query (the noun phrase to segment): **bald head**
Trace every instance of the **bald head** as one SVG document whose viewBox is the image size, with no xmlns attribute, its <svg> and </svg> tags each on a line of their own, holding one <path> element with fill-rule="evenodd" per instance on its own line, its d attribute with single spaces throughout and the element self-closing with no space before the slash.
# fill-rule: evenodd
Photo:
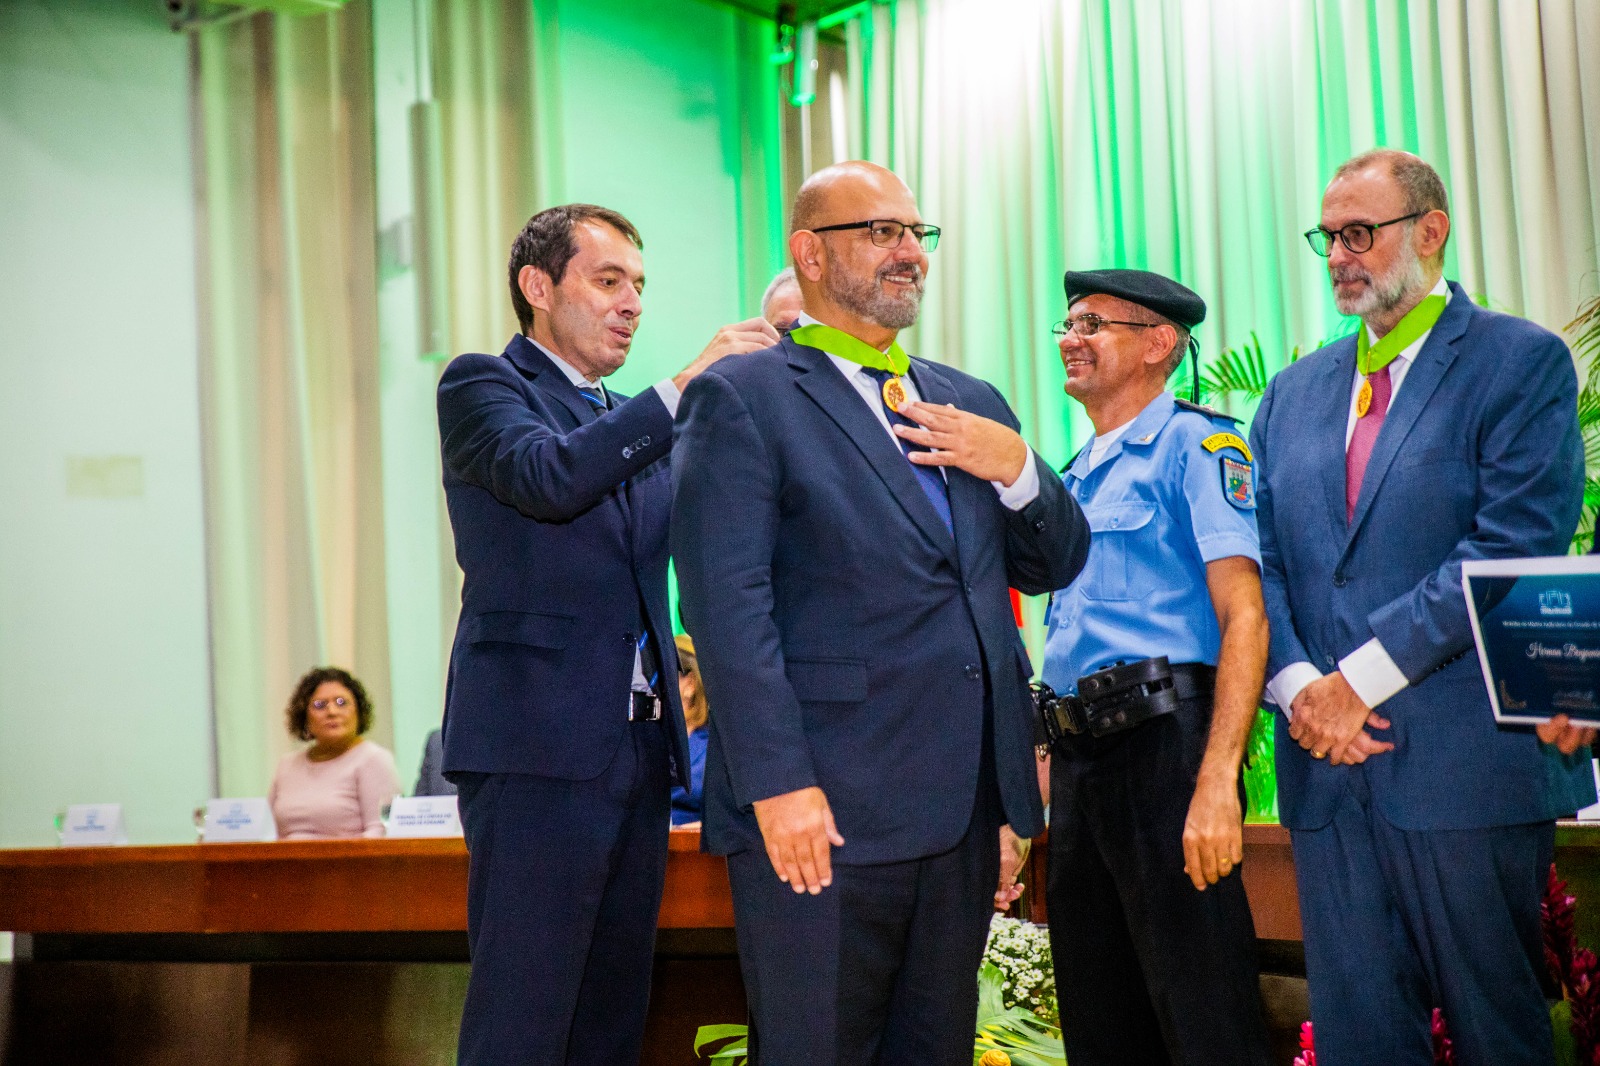
<svg viewBox="0 0 1600 1066">
<path fill-rule="evenodd" d="M 915 214 L 915 199 L 906 184 L 893 172 L 874 163 L 856 160 L 838 163 L 817 171 L 805 180 L 797 194 L 791 215 L 790 234 L 832 224 L 862 220 L 866 217 L 899 217 L 895 216 L 863 216 L 851 212 L 898 200 Z"/>
<path fill-rule="evenodd" d="M 913 228 L 923 223 L 913 193 L 895 173 L 869 162 L 852 161 L 829 166 L 808 178 L 797 195 L 791 218 L 789 247 L 805 310 L 816 318 L 882 348 L 897 332 L 916 323 L 929 258 Z"/>
</svg>

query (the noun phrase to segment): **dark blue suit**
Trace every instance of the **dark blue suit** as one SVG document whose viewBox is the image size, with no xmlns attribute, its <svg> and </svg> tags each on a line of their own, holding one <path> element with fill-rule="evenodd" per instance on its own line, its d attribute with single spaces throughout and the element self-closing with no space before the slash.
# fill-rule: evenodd
<svg viewBox="0 0 1600 1066">
<path fill-rule="evenodd" d="M 1355 366 L 1356 339 L 1347 337 L 1291 365 L 1271 380 L 1250 436 L 1262 464 L 1258 506 L 1265 602 L 1271 628 L 1268 677 L 1301 660 L 1330 673 L 1342 657 L 1375 636 L 1410 684 L 1378 708 L 1393 729 L 1374 733 L 1396 747 L 1353 768 L 1315 760 L 1291 739 L 1282 716 L 1276 728 L 1281 820 L 1293 833 L 1319 1060 L 1343 1063 L 1429 1063 L 1428 1013 L 1443 1008 L 1462 1064 L 1549 1062 L 1550 1033 L 1540 988 L 1539 900 L 1553 845 L 1553 820 L 1594 800 L 1587 749 L 1567 759 L 1523 729 L 1497 727 L 1484 690 L 1460 582 L 1460 563 L 1469 559 L 1565 554 L 1578 519 L 1584 479 L 1573 364 L 1561 339 L 1529 322 L 1479 309 L 1452 283 L 1452 299 L 1408 371 L 1377 437 L 1351 522 L 1345 519 L 1345 433 Z"/>
<path fill-rule="evenodd" d="M 729 858 L 742 961 L 757 1036 L 758 1064 L 970 1061 L 976 973 L 998 870 L 997 829 L 1005 821 L 1024 837 L 1042 830 L 1027 682 L 1032 673 L 1010 608 L 1007 585 L 1035 594 L 1070 583 L 1085 559 L 1089 535 L 1080 511 L 1041 459 L 1039 498 L 1018 512 L 1004 508 L 991 485 L 949 467 L 948 490 L 953 537 L 924 493 L 907 459 L 854 388 L 823 353 L 787 340 L 777 347 L 719 364 L 690 384 L 680 408 L 673 459 L 675 494 L 672 540 L 685 622 L 693 635 L 713 715 L 704 786 L 704 846 Z M 772 872 L 752 809 L 752 802 L 814 785 L 824 790 L 845 844 L 834 850 L 835 882 L 819 896 L 798 896 Z M 1015 417 L 993 386 L 952 369 L 913 359 L 910 375 L 921 395 L 1016 427 Z"/>
<path fill-rule="evenodd" d="M 666 590 L 671 415 L 654 389 L 599 414 L 550 358 L 519 335 L 500 357 L 472 353 L 453 360 L 440 381 L 438 400 L 446 499 L 465 582 L 446 695 L 443 769 L 458 785 L 470 862 L 468 914 L 473 966 L 462 1023 L 461 1063 L 635 1062 L 642 1038 L 667 845 L 670 757 L 688 767 Z M 637 636 L 650 633 L 666 710 L 660 722 L 629 722 L 628 714 Z"/>
</svg>

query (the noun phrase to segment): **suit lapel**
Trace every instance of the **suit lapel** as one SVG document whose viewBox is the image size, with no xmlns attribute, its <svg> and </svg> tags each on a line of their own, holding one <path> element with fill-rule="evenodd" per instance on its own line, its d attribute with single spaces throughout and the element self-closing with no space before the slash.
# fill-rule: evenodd
<svg viewBox="0 0 1600 1066">
<path fill-rule="evenodd" d="M 799 345 L 786 337 L 783 343 L 789 355 L 790 365 L 798 371 L 797 384 L 840 429 L 859 451 L 898 503 L 917 526 L 951 561 L 959 566 L 955 542 L 924 493 L 905 455 L 866 406 L 863 398 L 819 350 Z"/>
<path fill-rule="evenodd" d="M 1451 300 L 1445 312 L 1438 321 L 1404 377 L 1400 391 L 1386 415 L 1365 471 L 1351 524 L 1351 538 L 1358 532 L 1384 477 L 1403 443 L 1457 355 L 1455 343 L 1465 331 L 1472 309 L 1471 301 L 1462 294 L 1459 286 L 1451 284 Z"/>
<path fill-rule="evenodd" d="M 533 387 L 571 413 L 581 427 L 597 421 L 599 412 L 542 349 L 520 334 L 513 338 L 504 355 L 530 377 Z M 630 538 L 636 538 L 639 530 L 633 515 L 626 483 L 612 494 L 629 528 Z M 621 397 L 612 394 L 613 401 L 620 401 Z"/>
<path fill-rule="evenodd" d="M 597 415 L 593 406 L 577 389 L 543 351 L 524 336 L 513 337 L 504 354 L 532 379 L 534 387 L 566 408 L 574 417 L 579 425 L 586 425 L 596 420 Z"/>
<path fill-rule="evenodd" d="M 1316 424 L 1318 454 L 1323 458 L 1322 464 L 1325 499 L 1331 527 L 1342 537 L 1348 538 L 1349 526 L 1346 515 L 1346 434 L 1350 409 L 1350 398 L 1355 372 L 1356 342 L 1353 336 L 1335 344 L 1320 387 L 1319 417 Z"/>
</svg>

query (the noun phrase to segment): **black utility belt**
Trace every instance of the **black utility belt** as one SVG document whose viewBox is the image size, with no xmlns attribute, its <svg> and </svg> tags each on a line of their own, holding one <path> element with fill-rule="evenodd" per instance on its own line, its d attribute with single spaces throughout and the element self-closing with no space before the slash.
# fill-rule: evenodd
<svg viewBox="0 0 1600 1066">
<path fill-rule="evenodd" d="M 1090 735 L 1100 737 L 1131 729 L 1151 719 L 1175 711 L 1183 701 L 1214 696 L 1215 668 L 1201 663 L 1170 664 L 1165 655 L 1116 665 L 1079 678 L 1077 695 L 1058 695 L 1041 681 L 1030 685 L 1047 744 L 1053 749 L 1067 736 Z"/>
</svg>

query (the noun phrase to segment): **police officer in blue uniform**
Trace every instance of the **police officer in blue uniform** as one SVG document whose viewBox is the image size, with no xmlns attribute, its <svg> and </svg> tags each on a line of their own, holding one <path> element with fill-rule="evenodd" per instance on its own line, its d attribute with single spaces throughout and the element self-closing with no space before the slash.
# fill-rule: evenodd
<svg viewBox="0 0 1600 1066">
<path fill-rule="evenodd" d="M 1190 332 L 1206 315 L 1201 297 L 1170 279 L 1145 271 L 1105 270 L 1065 274 L 1068 317 L 1057 329 L 1068 394 L 1083 405 L 1096 434 L 1065 470 L 1064 482 L 1089 519 L 1093 537 L 1086 569 L 1072 585 L 1054 594 L 1049 613 L 1041 702 L 1051 750 L 1048 911 L 1065 1050 L 1071 1064 L 1267 1064 L 1269 1051 L 1259 998 L 1254 928 L 1241 878 L 1243 793 L 1239 767 L 1263 686 L 1267 641 L 1254 506 L 1254 457 L 1230 418 L 1165 392 L 1165 382 L 1191 346 Z"/>
</svg>

